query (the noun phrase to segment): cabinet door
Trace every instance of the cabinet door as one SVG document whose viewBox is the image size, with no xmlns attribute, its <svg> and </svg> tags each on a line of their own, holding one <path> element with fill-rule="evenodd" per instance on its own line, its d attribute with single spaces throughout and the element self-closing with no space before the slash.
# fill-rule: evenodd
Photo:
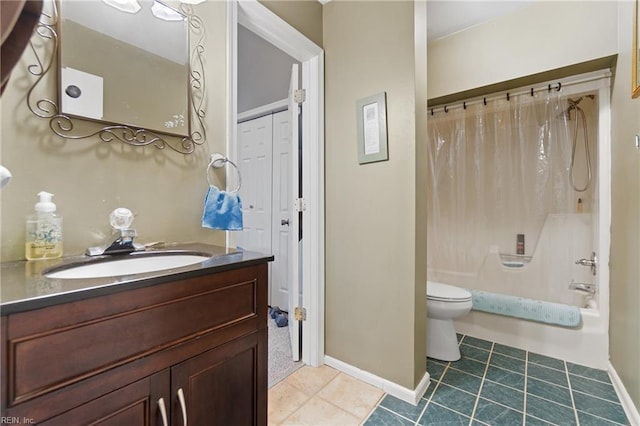
<svg viewBox="0 0 640 426">
<path fill-rule="evenodd" d="M 266 425 L 267 384 L 266 373 L 266 329 L 238 339 L 199 355 L 172 368 L 172 403 L 173 425 L 184 425 L 186 420 L 190 426 L 236 425 Z"/>
<path fill-rule="evenodd" d="M 84 424 L 89 425 L 112 426 L 167 426 L 170 418 L 170 404 L 169 400 L 170 378 L 170 371 L 166 370 L 149 377 L 145 378 L 60 415 L 39 424 L 50 426 L 58 425 L 63 426 Z M 162 404 L 166 415 L 162 415 Z"/>
</svg>

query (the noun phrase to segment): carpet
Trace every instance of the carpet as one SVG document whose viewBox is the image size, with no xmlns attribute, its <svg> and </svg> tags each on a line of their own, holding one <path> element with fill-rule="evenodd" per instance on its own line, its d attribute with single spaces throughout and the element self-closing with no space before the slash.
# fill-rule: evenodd
<svg viewBox="0 0 640 426">
<path fill-rule="evenodd" d="M 268 387 L 270 388 L 304 365 L 302 362 L 293 362 L 292 357 L 291 346 L 288 327 L 278 327 L 273 319 L 268 318 Z"/>
</svg>

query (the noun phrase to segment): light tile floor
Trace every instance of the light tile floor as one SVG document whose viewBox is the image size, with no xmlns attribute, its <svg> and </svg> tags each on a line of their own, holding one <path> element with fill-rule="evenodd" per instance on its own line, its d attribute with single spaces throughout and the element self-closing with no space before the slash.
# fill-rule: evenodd
<svg viewBox="0 0 640 426">
<path fill-rule="evenodd" d="M 381 390 L 327 366 L 317 368 L 305 366 L 295 372 L 269 390 L 268 401 L 268 425 L 359 425 L 366 419 L 384 395 Z"/>
</svg>

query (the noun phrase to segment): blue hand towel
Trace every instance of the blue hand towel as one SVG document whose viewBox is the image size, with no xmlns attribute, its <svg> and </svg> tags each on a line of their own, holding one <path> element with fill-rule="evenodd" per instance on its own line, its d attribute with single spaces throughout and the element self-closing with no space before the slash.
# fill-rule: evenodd
<svg viewBox="0 0 640 426">
<path fill-rule="evenodd" d="M 202 219 L 202 227 L 219 230 L 243 230 L 243 225 L 242 204 L 238 193 L 222 191 L 211 184 L 205 197 L 203 214 Z"/>
</svg>

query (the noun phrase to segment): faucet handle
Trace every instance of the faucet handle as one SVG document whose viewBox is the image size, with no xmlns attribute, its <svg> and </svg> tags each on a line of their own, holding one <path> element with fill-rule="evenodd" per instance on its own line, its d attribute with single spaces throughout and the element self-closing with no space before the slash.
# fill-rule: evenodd
<svg viewBox="0 0 640 426">
<path fill-rule="evenodd" d="M 592 275 L 596 275 L 597 266 L 597 262 L 598 260 L 595 252 L 592 252 L 592 254 L 591 259 L 582 258 L 575 261 L 575 264 L 585 266 L 589 266 L 591 270 Z"/>
<path fill-rule="evenodd" d="M 130 228 L 133 222 L 134 216 L 130 209 L 120 207 L 112 211 L 109 216 L 110 224 L 114 229 L 121 230 L 125 230 Z"/>
</svg>

